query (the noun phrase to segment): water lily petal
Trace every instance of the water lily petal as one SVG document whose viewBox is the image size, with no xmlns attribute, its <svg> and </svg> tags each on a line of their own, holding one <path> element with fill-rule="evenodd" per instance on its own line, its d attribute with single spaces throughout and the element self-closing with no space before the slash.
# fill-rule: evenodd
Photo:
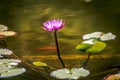
<svg viewBox="0 0 120 80">
<path fill-rule="evenodd" d="M 57 30 L 61 29 L 64 25 L 63 21 L 62 23 L 62 18 L 61 20 L 57 19 L 58 20 L 53 19 L 55 20 L 50 20 L 44 23 L 43 24 L 44 27 L 43 28 L 44 30 L 49 31 Z"/>
</svg>

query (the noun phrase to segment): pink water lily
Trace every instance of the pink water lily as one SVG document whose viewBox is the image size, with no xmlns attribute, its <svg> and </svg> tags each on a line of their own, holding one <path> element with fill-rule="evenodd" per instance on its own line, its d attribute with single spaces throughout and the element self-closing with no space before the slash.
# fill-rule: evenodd
<svg viewBox="0 0 120 80">
<path fill-rule="evenodd" d="M 57 30 L 59 30 L 65 25 L 65 21 L 64 23 L 62 19 L 56 19 L 58 20 L 53 19 L 55 20 L 50 20 L 46 22 L 43 23 L 44 27 L 43 28 L 41 28 L 47 31 L 54 31 L 54 37 L 56 45 L 56 50 L 58 58 L 60 61 L 63 68 L 65 68 L 65 65 L 61 57 L 60 51 L 59 48 L 57 36 Z"/>
<path fill-rule="evenodd" d="M 42 28 L 47 31 L 59 30 L 60 29 L 65 25 L 65 21 L 64 23 L 62 19 L 56 19 L 58 20 L 53 19 L 55 20 L 50 20 L 46 22 L 43 23 L 44 27 Z"/>
</svg>

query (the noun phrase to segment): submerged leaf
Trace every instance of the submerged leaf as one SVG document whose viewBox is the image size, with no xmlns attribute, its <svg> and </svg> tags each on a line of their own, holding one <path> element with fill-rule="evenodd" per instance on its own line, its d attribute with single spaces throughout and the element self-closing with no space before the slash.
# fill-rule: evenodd
<svg viewBox="0 0 120 80">
<path fill-rule="evenodd" d="M 81 43 L 82 44 L 78 44 L 76 47 L 76 49 L 84 52 L 93 45 L 89 44 Z"/>
<path fill-rule="evenodd" d="M 104 49 L 107 45 L 106 43 L 99 41 L 97 42 L 86 51 L 86 52 L 91 53 L 98 53 Z"/>
<path fill-rule="evenodd" d="M 44 46 L 46 47 L 37 48 L 38 51 L 56 51 L 56 47 L 52 46 Z"/>
<path fill-rule="evenodd" d="M 44 67 L 47 67 L 47 64 L 39 61 L 37 61 L 32 63 L 36 66 Z"/>
</svg>

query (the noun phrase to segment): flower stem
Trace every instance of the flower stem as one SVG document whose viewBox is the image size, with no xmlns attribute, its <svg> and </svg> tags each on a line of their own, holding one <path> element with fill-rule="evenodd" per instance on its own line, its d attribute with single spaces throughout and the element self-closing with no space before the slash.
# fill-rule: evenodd
<svg viewBox="0 0 120 80">
<path fill-rule="evenodd" d="M 65 65 L 60 55 L 59 44 L 58 46 L 57 34 L 56 35 L 57 30 L 55 30 L 54 33 L 56 46 L 57 50 L 57 54 L 58 58 L 59 59 L 61 63 L 63 68 L 65 68 Z"/>
<path fill-rule="evenodd" d="M 87 58 L 83 64 L 82 67 L 85 68 L 86 68 L 87 65 L 91 55 L 91 53 L 89 53 Z"/>
</svg>

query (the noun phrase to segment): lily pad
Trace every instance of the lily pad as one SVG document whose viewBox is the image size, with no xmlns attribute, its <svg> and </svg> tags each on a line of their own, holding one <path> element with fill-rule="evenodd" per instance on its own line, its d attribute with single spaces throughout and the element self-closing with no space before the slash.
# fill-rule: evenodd
<svg viewBox="0 0 120 80">
<path fill-rule="evenodd" d="M 4 32 L 0 32 L 0 35 L 7 36 L 15 36 L 16 34 L 16 32 L 12 31 L 2 31 Z"/>
<path fill-rule="evenodd" d="M 4 25 L 1 25 L 0 23 L 0 31 L 3 31 L 8 30 L 8 27 Z"/>
<path fill-rule="evenodd" d="M 106 34 L 105 34 L 100 37 L 100 40 L 103 41 L 113 40 L 117 37 L 115 35 L 110 32 Z"/>
<path fill-rule="evenodd" d="M 22 60 L 14 59 L 0 59 L 0 64 L 3 63 L 8 63 L 15 62 L 20 63 L 21 61 Z"/>
<path fill-rule="evenodd" d="M 7 71 L 3 72 L 0 74 L 0 78 L 7 78 L 19 75 L 25 72 L 26 70 L 23 68 L 14 68 L 12 69 L 11 69 Z"/>
<path fill-rule="evenodd" d="M 86 51 L 86 52 L 91 53 L 98 53 L 102 51 L 107 45 L 106 43 L 99 41 L 97 42 Z"/>
<path fill-rule="evenodd" d="M 15 67 L 11 67 L 5 66 L 4 67 L 0 67 L 0 74 L 4 72 L 6 72 Z"/>
<path fill-rule="evenodd" d="M 64 68 L 65 69 L 61 69 L 54 71 L 52 71 L 50 75 L 56 78 L 61 79 L 79 79 L 79 77 L 85 77 L 89 75 L 91 73 L 89 71 L 83 68 L 74 68 L 70 69 Z"/>
<path fill-rule="evenodd" d="M 105 79 L 102 80 L 120 80 L 120 74 L 115 74 L 113 75 L 109 75 L 103 78 Z"/>
<path fill-rule="evenodd" d="M 83 35 L 82 39 L 83 37 L 83 40 L 86 40 L 94 38 L 99 39 L 100 37 L 103 33 L 101 32 L 94 32 L 92 33 Z"/>
<path fill-rule="evenodd" d="M 81 43 L 82 44 L 78 44 L 76 47 L 76 49 L 84 52 L 92 46 L 93 45 L 89 44 Z"/>
<path fill-rule="evenodd" d="M 23 68 L 17 68 L 18 63 L 22 62 L 21 61 L 16 59 L 0 59 L 0 78 L 8 78 L 9 77 L 16 76 L 23 73 L 24 71 L 25 73 L 25 69 Z"/>
<path fill-rule="evenodd" d="M 4 49 L 0 48 L 0 55 L 11 55 L 13 52 L 12 51 L 8 49 Z"/>
<path fill-rule="evenodd" d="M 86 40 L 81 43 L 87 44 L 91 44 L 91 45 L 95 44 L 95 42 L 99 40 L 96 39 L 88 39 L 90 40 Z"/>
</svg>

